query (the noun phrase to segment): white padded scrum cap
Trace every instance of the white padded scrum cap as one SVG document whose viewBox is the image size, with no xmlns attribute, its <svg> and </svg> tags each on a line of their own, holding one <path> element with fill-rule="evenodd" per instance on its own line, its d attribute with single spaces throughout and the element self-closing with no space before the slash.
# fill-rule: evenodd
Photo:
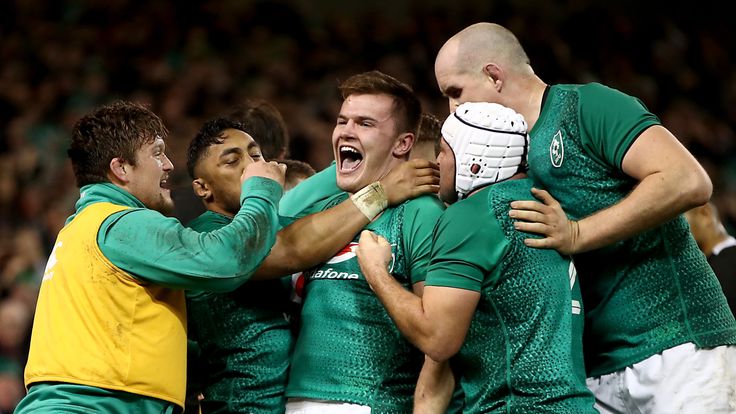
<svg viewBox="0 0 736 414">
<path fill-rule="evenodd" d="M 471 192 L 480 187 L 505 180 L 516 174 L 520 167 L 525 161 L 528 139 L 526 122 L 522 115 L 509 108 L 495 103 L 479 102 L 469 102 L 461 105 L 445 121 L 442 128 L 442 135 L 455 154 L 456 171 L 455 184 L 459 199 L 463 199 Z"/>
</svg>

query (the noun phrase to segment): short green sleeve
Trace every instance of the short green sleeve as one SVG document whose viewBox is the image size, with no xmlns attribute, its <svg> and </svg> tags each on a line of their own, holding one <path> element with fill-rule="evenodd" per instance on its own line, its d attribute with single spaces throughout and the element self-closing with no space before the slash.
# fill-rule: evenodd
<svg viewBox="0 0 736 414">
<path fill-rule="evenodd" d="M 579 87 L 579 107 L 582 145 L 603 164 L 613 166 L 620 170 L 623 158 L 630 147 L 642 132 L 651 126 L 661 124 L 660 120 L 648 110 L 640 100 L 619 91 L 597 83 L 591 83 Z"/>
<path fill-rule="evenodd" d="M 436 196 L 430 196 L 426 195 L 407 202 L 404 208 L 404 224 L 402 230 L 405 247 L 405 251 L 410 252 L 408 267 L 410 278 L 413 284 L 424 281 L 431 254 L 432 237 L 433 231 L 444 210 L 444 206 Z"/>
<path fill-rule="evenodd" d="M 302 217 L 305 215 L 303 210 L 321 201 L 328 199 L 334 195 L 343 192 L 337 187 L 336 178 L 336 167 L 334 161 L 330 166 L 303 181 L 292 189 L 285 193 L 280 202 L 279 209 L 279 214 L 283 216 L 292 217 Z"/>
<path fill-rule="evenodd" d="M 451 287 L 480 292 L 483 285 L 495 283 L 497 278 L 494 271 L 509 248 L 509 242 L 505 237 L 496 219 L 491 214 L 487 205 L 487 199 L 484 192 L 456 203 L 448 208 L 442 216 L 434 232 L 432 251 L 432 257 L 425 282 L 425 286 Z"/>
</svg>

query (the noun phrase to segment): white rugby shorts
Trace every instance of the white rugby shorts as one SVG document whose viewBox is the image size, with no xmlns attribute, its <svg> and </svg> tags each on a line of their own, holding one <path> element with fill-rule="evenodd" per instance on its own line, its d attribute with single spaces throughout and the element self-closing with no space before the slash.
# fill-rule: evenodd
<svg viewBox="0 0 736 414">
<path fill-rule="evenodd" d="M 371 408 L 367 406 L 347 403 L 338 401 L 334 401 L 307 399 L 297 399 L 291 398 L 287 401 L 285 414 L 371 414 Z"/>
<path fill-rule="evenodd" d="M 736 346 L 722 346 L 700 350 L 692 343 L 685 343 L 662 352 L 617 372 L 587 379 L 587 385 L 596 397 L 596 407 L 602 414 L 625 413 L 642 413 L 729 414 L 736 413 Z"/>
</svg>

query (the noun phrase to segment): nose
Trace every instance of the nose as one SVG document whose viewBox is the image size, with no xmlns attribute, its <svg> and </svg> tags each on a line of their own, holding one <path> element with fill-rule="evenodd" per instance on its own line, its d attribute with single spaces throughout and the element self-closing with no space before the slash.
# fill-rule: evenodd
<svg viewBox="0 0 736 414">
<path fill-rule="evenodd" d="M 166 154 L 164 154 L 164 158 L 163 169 L 165 171 L 173 171 L 174 169 L 174 165 Z"/>
<path fill-rule="evenodd" d="M 455 112 L 456 108 L 460 105 L 459 101 L 456 100 L 452 98 L 448 98 L 449 109 L 451 113 Z"/>
<path fill-rule="evenodd" d="M 348 120 L 345 124 L 341 125 L 338 125 L 339 131 L 339 132 L 338 136 L 345 137 L 356 137 L 356 134 L 355 129 L 356 123 L 352 120 Z"/>
</svg>

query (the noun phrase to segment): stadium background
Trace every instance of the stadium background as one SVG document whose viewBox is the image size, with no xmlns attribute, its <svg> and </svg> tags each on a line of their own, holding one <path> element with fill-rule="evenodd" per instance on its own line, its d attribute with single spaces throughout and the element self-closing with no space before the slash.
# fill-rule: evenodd
<svg viewBox="0 0 736 414">
<path fill-rule="evenodd" d="M 521 40 L 537 73 L 548 83 L 578 83 L 598 81 L 640 98 L 701 161 L 714 181 L 716 203 L 727 226 L 733 231 L 736 220 L 736 72 L 734 62 L 736 37 L 728 13 L 710 2 L 584 1 L 499 1 L 377 0 L 365 3 L 336 0 L 308 1 L 247 1 L 225 0 L 194 2 L 114 0 L 0 1 L 0 413 L 10 412 L 23 391 L 20 381 L 36 293 L 51 244 L 78 196 L 65 151 L 72 124 L 94 106 L 119 98 L 144 102 L 163 118 L 171 133 L 166 145 L 175 167 L 175 187 L 188 190 L 184 150 L 203 121 L 248 98 L 263 98 L 274 104 L 284 115 L 291 137 L 291 158 L 307 161 L 318 170 L 328 164 L 332 156 L 329 139 L 339 104 L 336 88 L 338 81 L 360 71 L 379 69 L 414 86 L 426 110 L 444 118 L 449 112 L 433 78 L 434 55 L 447 38 L 470 23 L 493 20 L 510 28 Z"/>
</svg>

